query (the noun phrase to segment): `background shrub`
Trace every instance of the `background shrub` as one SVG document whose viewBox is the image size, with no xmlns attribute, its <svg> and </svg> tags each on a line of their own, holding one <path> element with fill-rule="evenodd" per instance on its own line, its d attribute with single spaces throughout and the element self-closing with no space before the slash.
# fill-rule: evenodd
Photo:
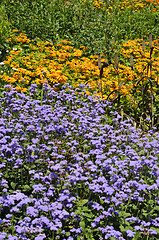
<svg viewBox="0 0 159 240">
<path fill-rule="evenodd" d="M 21 32 L 26 33 L 28 38 L 35 39 L 38 37 L 42 40 L 47 40 L 57 44 L 59 40 L 69 40 L 78 48 L 82 45 L 86 46 L 89 50 L 89 54 L 96 54 L 100 52 L 112 52 L 114 48 L 117 48 L 117 42 L 120 43 L 124 40 L 142 38 L 143 36 L 147 37 L 151 31 L 155 40 L 158 36 L 158 29 L 157 27 L 159 19 L 159 15 L 157 11 L 157 5 L 154 3 L 150 3 L 147 1 L 141 1 L 141 3 L 133 1 L 134 5 L 129 2 L 129 7 L 122 1 L 96 1 L 88 0 L 79 2 L 72 0 L 69 1 L 59 0 L 48 1 L 44 0 L 31 1 L 15 0 L 10 1 L 6 0 L 4 2 L 8 18 L 11 25 L 12 29 L 17 29 Z"/>
<path fill-rule="evenodd" d="M 2 4 L 0 4 L 0 63 L 2 58 L 3 59 L 4 54 L 5 56 L 5 48 L 6 46 L 5 41 L 11 32 L 10 23 L 8 21 L 7 14 L 6 16 L 5 6 Z"/>
</svg>

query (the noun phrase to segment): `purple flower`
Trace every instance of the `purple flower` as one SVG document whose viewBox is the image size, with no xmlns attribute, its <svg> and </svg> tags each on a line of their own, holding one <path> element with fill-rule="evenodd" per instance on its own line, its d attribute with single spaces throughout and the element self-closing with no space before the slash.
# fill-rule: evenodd
<svg viewBox="0 0 159 240">
<path fill-rule="evenodd" d="M 148 232 L 153 235 L 157 235 L 158 233 L 156 230 L 152 229 L 148 229 Z"/>
<path fill-rule="evenodd" d="M 143 225 L 145 227 L 150 226 L 152 224 L 149 222 L 141 221 L 141 225 Z"/>
<path fill-rule="evenodd" d="M 131 231 L 132 230 L 127 230 L 126 232 L 128 237 L 134 237 L 135 236 L 135 232 Z"/>
<path fill-rule="evenodd" d="M 99 205 L 101 204 L 95 203 L 94 204 L 93 202 L 92 207 L 98 211 L 100 210 L 104 210 L 105 209 L 101 206 Z"/>
<path fill-rule="evenodd" d="M 18 212 L 20 209 L 15 206 L 16 207 L 12 207 L 10 210 L 10 212 Z"/>
<path fill-rule="evenodd" d="M 23 227 L 19 226 L 15 226 L 16 232 L 19 234 L 23 233 L 24 231 Z"/>
<path fill-rule="evenodd" d="M 8 181 L 4 180 L 3 179 L 0 183 L 1 186 L 6 187 L 7 187 L 8 183 Z"/>
<path fill-rule="evenodd" d="M 35 236 L 35 240 L 42 240 L 46 238 L 46 235 L 44 234 L 39 234 L 36 238 Z"/>
<path fill-rule="evenodd" d="M 135 217 L 132 217 L 124 219 L 129 222 L 134 222 L 138 219 Z"/>
<path fill-rule="evenodd" d="M 134 226 L 134 229 L 137 231 L 143 231 L 143 228 L 139 226 Z"/>
<path fill-rule="evenodd" d="M 44 191 L 45 189 L 46 191 L 46 187 L 41 184 L 37 184 L 39 185 L 34 185 L 32 186 L 34 190 L 33 189 L 33 193 L 40 193 Z"/>
<path fill-rule="evenodd" d="M 61 237 L 67 240 L 75 239 L 82 233 L 83 229 L 78 227 L 78 223 L 83 217 L 89 228 L 93 230 L 94 238 L 97 238 L 96 233 L 100 231 L 101 240 L 113 238 L 123 240 L 122 233 L 118 231 L 119 222 L 124 216 L 124 221 L 128 221 L 131 229 L 126 231 L 127 237 L 134 238 L 135 231 L 143 232 L 146 227 L 154 226 L 158 227 L 159 221 L 155 214 L 151 215 L 152 219 L 137 219 L 134 214 L 134 205 L 139 206 L 146 202 L 157 212 L 158 199 L 157 194 L 159 179 L 158 155 L 159 151 L 159 134 L 150 132 L 148 134 L 134 128 L 129 121 L 121 121 L 121 117 L 108 102 L 93 98 L 89 96 L 83 96 L 85 90 L 82 86 L 75 90 L 67 84 L 63 88 L 59 83 L 57 93 L 44 83 L 42 105 L 38 94 L 36 85 L 31 85 L 30 96 L 19 94 L 15 90 L 5 94 L 0 100 L 1 113 L 0 124 L 0 153 L 1 161 L 0 165 L 1 173 L 0 186 L 2 194 L 0 198 L 1 211 L 3 218 L 0 222 L 2 226 L 10 227 L 12 219 L 14 219 L 15 236 L 19 239 L 27 239 L 31 238 L 40 239 L 47 238 L 50 231 L 54 231 L 54 237 L 58 239 Z M 128 202 L 131 214 L 120 215 L 121 207 L 125 212 Z M 88 204 L 82 205 L 82 199 L 88 199 Z M 146 229 L 149 235 L 157 233 Z M 68 236 L 68 225 L 72 235 Z M 107 219 L 107 225 L 103 225 Z M 16 237 L 10 235 L 10 239 Z M 79 91 L 78 95 L 75 91 Z"/>
<path fill-rule="evenodd" d="M 91 223 L 91 225 L 93 228 L 96 227 L 97 223 L 93 223 L 95 222 Z"/>
<path fill-rule="evenodd" d="M 74 232 L 78 234 L 81 233 L 82 229 L 82 227 L 78 228 L 77 229 L 75 228 L 70 229 L 70 232 Z"/>
<path fill-rule="evenodd" d="M 9 235 L 8 238 L 8 240 L 17 240 L 19 239 L 15 236 Z"/>
<path fill-rule="evenodd" d="M 101 227 L 98 227 L 99 230 L 102 231 L 102 234 L 105 234 L 105 239 L 109 239 L 110 237 L 114 237 L 118 239 L 119 239 L 119 237 L 123 234 L 120 232 L 115 230 L 113 226 L 111 226 L 107 225 L 105 228 Z"/>
<path fill-rule="evenodd" d="M 39 211 L 33 207 L 29 206 L 28 208 L 27 206 L 26 213 L 26 214 L 31 216 L 36 217 Z"/>
<path fill-rule="evenodd" d="M 36 138 L 31 140 L 33 144 L 35 144 L 39 142 L 39 140 L 40 139 Z"/>
<path fill-rule="evenodd" d="M 0 240 L 6 239 L 5 238 L 7 234 L 6 232 L 1 232 L 0 235 Z"/>
</svg>

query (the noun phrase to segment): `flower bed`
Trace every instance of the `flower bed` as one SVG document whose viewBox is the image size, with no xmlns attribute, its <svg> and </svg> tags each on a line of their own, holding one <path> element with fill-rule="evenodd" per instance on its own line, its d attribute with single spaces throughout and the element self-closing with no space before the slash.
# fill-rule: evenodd
<svg viewBox="0 0 159 240">
<path fill-rule="evenodd" d="M 17 92 L 9 86 L 5 86 L 4 97 L 0 99 L 0 109 L 1 113 L 0 124 L 0 187 L 1 191 L 0 202 L 0 239 L 33 239 L 37 240 L 48 239 L 65 239 L 69 240 L 78 239 L 121 239 L 157 239 L 159 235 L 159 190 L 159 134 L 152 130 L 145 134 L 139 129 L 135 130 L 130 121 L 121 121 L 121 117 L 113 108 L 109 102 L 86 95 L 86 90 L 82 84 L 77 90 L 68 84 L 62 85 L 56 84 L 56 92 L 45 83 L 40 96 L 38 95 L 37 86 L 33 83 L 29 90 L 30 96 Z"/>
</svg>

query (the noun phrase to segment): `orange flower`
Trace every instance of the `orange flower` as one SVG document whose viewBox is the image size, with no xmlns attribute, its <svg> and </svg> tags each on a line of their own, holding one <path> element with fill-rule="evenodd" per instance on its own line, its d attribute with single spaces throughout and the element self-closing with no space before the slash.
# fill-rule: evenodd
<svg viewBox="0 0 159 240">
<path fill-rule="evenodd" d="M 19 32 L 19 30 L 14 29 L 13 32 Z"/>
</svg>

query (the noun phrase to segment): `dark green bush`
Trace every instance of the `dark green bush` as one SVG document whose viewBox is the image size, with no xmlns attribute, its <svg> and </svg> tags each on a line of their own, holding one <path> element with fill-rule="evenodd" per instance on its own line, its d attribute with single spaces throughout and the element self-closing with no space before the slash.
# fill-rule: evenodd
<svg viewBox="0 0 159 240">
<path fill-rule="evenodd" d="M 5 0 L 4 2 L 9 21 L 11 25 L 12 29 L 17 29 L 21 32 L 26 33 L 29 38 L 34 39 L 39 38 L 42 40 L 49 40 L 55 44 L 60 40 L 70 40 L 77 48 L 82 45 L 86 46 L 89 50 L 89 54 L 96 54 L 100 52 L 111 52 L 116 47 L 115 42 L 121 42 L 128 39 L 135 39 L 145 37 L 147 37 L 151 31 L 154 39 L 158 37 L 158 31 L 157 24 L 159 20 L 159 12 L 152 12 L 147 9 L 137 12 L 131 8 L 120 10 L 118 1 L 108 1 L 104 8 L 93 8 L 93 1 L 88 0 L 79 2 L 60 0 L 40 0 L 35 1 L 13 0 Z M 108 7 L 112 7 L 110 16 L 107 10 Z"/>
<path fill-rule="evenodd" d="M 5 46 L 5 41 L 11 32 L 10 24 L 9 23 L 5 9 L 5 6 L 2 4 L 0 4 L 0 62 L 2 61 L 5 55 L 6 49 L 5 50 L 6 44 Z"/>
</svg>

